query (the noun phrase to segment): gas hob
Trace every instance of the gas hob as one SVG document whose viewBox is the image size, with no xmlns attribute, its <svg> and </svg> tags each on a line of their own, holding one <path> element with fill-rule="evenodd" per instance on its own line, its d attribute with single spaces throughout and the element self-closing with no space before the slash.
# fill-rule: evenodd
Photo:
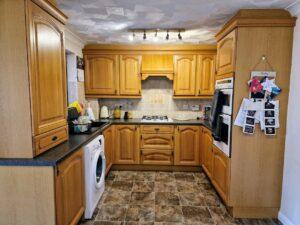
<svg viewBox="0 0 300 225">
<path fill-rule="evenodd" d="M 157 122 L 161 123 L 160 122 L 162 123 L 167 122 L 172 122 L 174 121 L 170 118 L 167 117 L 169 116 L 143 116 L 141 120 L 141 122 L 157 123 Z"/>
</svg>

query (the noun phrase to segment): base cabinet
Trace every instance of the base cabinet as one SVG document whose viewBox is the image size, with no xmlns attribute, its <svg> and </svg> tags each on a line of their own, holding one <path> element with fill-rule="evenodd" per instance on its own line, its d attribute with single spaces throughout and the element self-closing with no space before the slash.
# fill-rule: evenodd
<svg viewBox="0 0 300 225">
<path fill-rule="evenodd" d="M 228 188 L 229 168 L 229 158 L 226 158 L 228 157 L 224 155 L 224 153 L 220 151 L 217 147 L 213 146 L 212 149 L 213 149 L 212 160 L 212 182 L 214 186 L 224 201 L 227 202 L 228 200 Z"/>
<path fill-rule="evenodd" d="M 108 173 L 113 163 L 114 157 L 114 148 L 115 144 L 114 133 L 114 126 L 111 126 L 103 132 L 105 145 L 104 144 L 105 148 L 106 168 L 106 174 Z"/>
<path fill-rule="evenodd" d="M 179 165 L 196 166 L 200 165 L 199 143 L 200 127 L 198 126 L 177 126 L 177 129 L 175 129 L 175 148 L 174 161 L 174 165 Z"/>
<path fill-rule="evenodd" d="M 116 125 L 115 130 L 115 145 L 116 143 L 115 152 L 114 163 L 117 164 L 138 164 L 139 162 L 139 154 L 140 156 L 139 147 L 139 126 L 135 125 Z"/>
<path fill-rule="evenodd" d="M 202 129 L 201 139 L 202 153 L 202 164 L 203 168 L 207 175 L 211 178 L 212 176 L 212 162 L 213 154 L 212 152 L 213 140 L 212 136 L 211 131 L 204 127 Z"/>
<path fill-rule="evenodd" d="M 83 150 L 81 149 L 72 155 L 56 167 L 57 175 L 55 180 L 56 186 L 56 205 L 57 225 L 73 225 L 77 224 L 84 212 L 85 207 L 84 192 L 84 167 Z"/>
</svg>

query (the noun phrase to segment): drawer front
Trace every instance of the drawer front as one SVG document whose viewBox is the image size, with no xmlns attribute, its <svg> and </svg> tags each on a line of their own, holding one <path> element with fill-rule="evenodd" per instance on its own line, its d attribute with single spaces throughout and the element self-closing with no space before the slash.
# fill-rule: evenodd
<svg viewBox="0 0 300 225">
<path fill-rule="evenodd" d="M 173 133 L 174 131 L 174 126 L 172 125 L 141 125 L 141 132 L 144 133 Z"/>
<path fill-rule="evenodd" d="M 141 150 L 141 164 L 156 165 L 173 165 L 173 150 Z"/>
<path fill-rule="evenodd" d="M 164 134 L 158 133 L 156 134 L 141 134 L 141 141 L 140 145 L 142 149 L 170 149 L 170 150 L 174 148 L 174 138 L 173 134 Z"/>
<path fill-rule="evenodd" d="M 59 128 L 48 132 L 44 134 L 34 137 L 35 155 L 38 155 L 55 146 L 67 140 L 68 138 L 68 126 L 64 126 L 64 127 Z"/>
</svg>

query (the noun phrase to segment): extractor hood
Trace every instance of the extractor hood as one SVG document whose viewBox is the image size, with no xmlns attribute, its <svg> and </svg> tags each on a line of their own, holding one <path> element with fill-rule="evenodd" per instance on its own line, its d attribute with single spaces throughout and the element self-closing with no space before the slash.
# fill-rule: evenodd
<svg viewBox="0 0 300 225">
<path fill-rule="evenodd" d="M 174 71 L 173 60 L 173 55 L 161 54 L 155 54 L 151 55 L 143 55 L 142 58 L 142 66 L 141 70 L 142 76 L 142 80 L 146 80 L 149 77 L 166 77 L 170 80 L 173 80 Z"/>
</svg>

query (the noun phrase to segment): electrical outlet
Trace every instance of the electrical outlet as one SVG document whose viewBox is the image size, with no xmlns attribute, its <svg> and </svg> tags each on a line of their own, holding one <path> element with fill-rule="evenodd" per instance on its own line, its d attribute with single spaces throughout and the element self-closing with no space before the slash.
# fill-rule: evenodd
<svg viewBox="0 0 300 225">
<path fill-rule="evenodd" d="M 199 111 L 200 109 L 199 105 L 192 105 L 191 108 L 192 111 Z"/>
</svg>

